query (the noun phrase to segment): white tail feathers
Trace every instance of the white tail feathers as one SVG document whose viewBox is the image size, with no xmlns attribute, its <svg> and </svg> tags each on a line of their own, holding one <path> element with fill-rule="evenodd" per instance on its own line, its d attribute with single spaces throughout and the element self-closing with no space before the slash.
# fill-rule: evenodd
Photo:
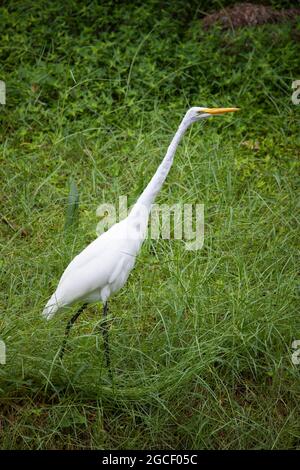
<svg viewBox="0 0 300 470">
<path fill-rule="evenodd" d="M 46 305 L 42 313 L 42 315 L 46 318 L 44 319 L 50 320 L 61 307 L 59 304 L 56 293 L 54 293 L 49 300 Z"/>
</svg>

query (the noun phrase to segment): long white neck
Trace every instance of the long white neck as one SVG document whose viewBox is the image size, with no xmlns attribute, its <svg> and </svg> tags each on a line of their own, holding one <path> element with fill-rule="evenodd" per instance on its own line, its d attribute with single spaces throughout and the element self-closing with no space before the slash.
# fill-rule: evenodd
<svg viewBox="0 0 300 470">
<path fill-rule="evenodd" d="M 149 213 L 152 205 L 166 178 L 168 174 L 173 163 L 174 156 L 178 145 L 185 132 L 192 122 L 185 116 L 180 125 L 169 146 L 166 154 L 154 175 L 145 189 L 136 202 L 132 209 L 131 214 L 133 214 L 141 208 L 145 210 Z"/>
</svg>

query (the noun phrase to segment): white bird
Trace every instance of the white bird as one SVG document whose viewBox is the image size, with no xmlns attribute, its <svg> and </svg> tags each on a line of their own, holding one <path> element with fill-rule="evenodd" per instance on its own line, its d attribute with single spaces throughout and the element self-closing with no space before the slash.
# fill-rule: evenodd
<svg viewBox="0 0 300 470">
<path fill-rule="evenodd" d="M 48 320 L 65 307 L 70 306 L 76 302 L 82 302 L 82 306 L 70 320 L 66 328 L 65 339 L 61 348 L 60 357 L 63 355 L 67 338 L 71 327 L 87 305 L 87 304 L 99 301 L 103 303 L 103 315 L 105 320 L 107 313 L 107 303 L 110 296 L 122 288 L 135 264 L 135 259 L 140 250 L 145 237 L 151 207 L 169 172 L 172 165 L 176 149 L 185 132 L 193 122 L 213 116 L 236 111 L 240 108 L 215 108 L 193 107 L 188 110 L 183 119 L 169 146 L 166 154 L 154 175 L 126 218 L 120 222 L 115 224 L 91 243 L 78 255 L 70 262 L 63 274 L 56 289 L 43 310 L 43 316 Z M 103 333 L 107 368 L 110 370 L 109 348 L 108 337 L 108 329 L 105 325 Z"/>
</svg>

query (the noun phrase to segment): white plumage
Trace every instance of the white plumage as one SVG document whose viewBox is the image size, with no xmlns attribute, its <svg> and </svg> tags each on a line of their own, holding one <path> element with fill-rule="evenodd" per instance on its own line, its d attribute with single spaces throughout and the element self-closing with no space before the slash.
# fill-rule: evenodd
<svg viewBox="0 0 300 470">
<path fill-rule="evenodd" d="M 114 225 L 91 243 L 78 255 L 73 259 L 64 272 L 60 280 L 56 290 L 46 305 L 43 314 L 45 318 L 49 319 L 64 306 L 69 306 L 80 300 L 89 303 L 99 301 L 106 302 L 110 296 L 124 285 L 135 263 L 135 258 L 139 250 L 144 239 L 144 234 L 139 230 L 140 224 L 136 217 L 133 215 Z"/>
<path fill-rule="evenodd" d="M 165 180 L 171 167 L 176 149 L 184 133 L 193 122 L 215 115 L 235 111 L 239 108 L 208 108 L 192 107 L 185 115 L 173 139 L 162 162 L 148 185 L 137 201 L 127 218 L 113 226 L 90 244 L 78 255 L 73 259 L 64 272 L 54 293 L 43 310 L 44 317 L 49 320 L 53 315 L 64 307 L 69 306 L 79 301 L 86 303 L 99 301 L 106 303 L 109 297 L 123 287 L 135 263 L 135 259 L 140 249 L 145 237 L 151 205 Z"/>
</svg>

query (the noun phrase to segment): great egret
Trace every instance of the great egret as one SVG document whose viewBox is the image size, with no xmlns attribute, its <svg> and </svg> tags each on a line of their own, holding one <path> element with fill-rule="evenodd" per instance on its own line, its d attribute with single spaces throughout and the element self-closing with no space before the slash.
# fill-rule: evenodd
<svg viewBox="0 0 300 470">
<path fill-rule="evenodd" d="M 100 301 L 103 305 L 103 316 L 106 321 L 109 297 L 123 287 L 135 263 L 135 259 L 145 238 L 147 225 L 151 206 L 162 186 L 171 168 L 176 149 L 185 132 L 193 122 L 210 117 L 236 111 L 240 108 L 215 108 L 191 107 L 186 113 L 180 125 L 169 146 L 166 154 L 151 180 L 134 205 L 127 218 L 115 224 L 108 230 L 92 242 L 78 255 L 70 262 L 63 274 L 56 290 L 47 303 L 43 311 L 44 317 L 49 320 L 56 313 L 65 307 L 70 306 L 76 302 L 81 301 L 83 305 L 69 321 L 66 328 L 64 341 L 59 356 L 63 356 L 68 335 L 73 324 L 89 303 Z M 110 365 L 108 335 L 108 327 L 104 320 L 103 334 L 106 362 L 107 366 L 110 372 Z"/>
</svg>

